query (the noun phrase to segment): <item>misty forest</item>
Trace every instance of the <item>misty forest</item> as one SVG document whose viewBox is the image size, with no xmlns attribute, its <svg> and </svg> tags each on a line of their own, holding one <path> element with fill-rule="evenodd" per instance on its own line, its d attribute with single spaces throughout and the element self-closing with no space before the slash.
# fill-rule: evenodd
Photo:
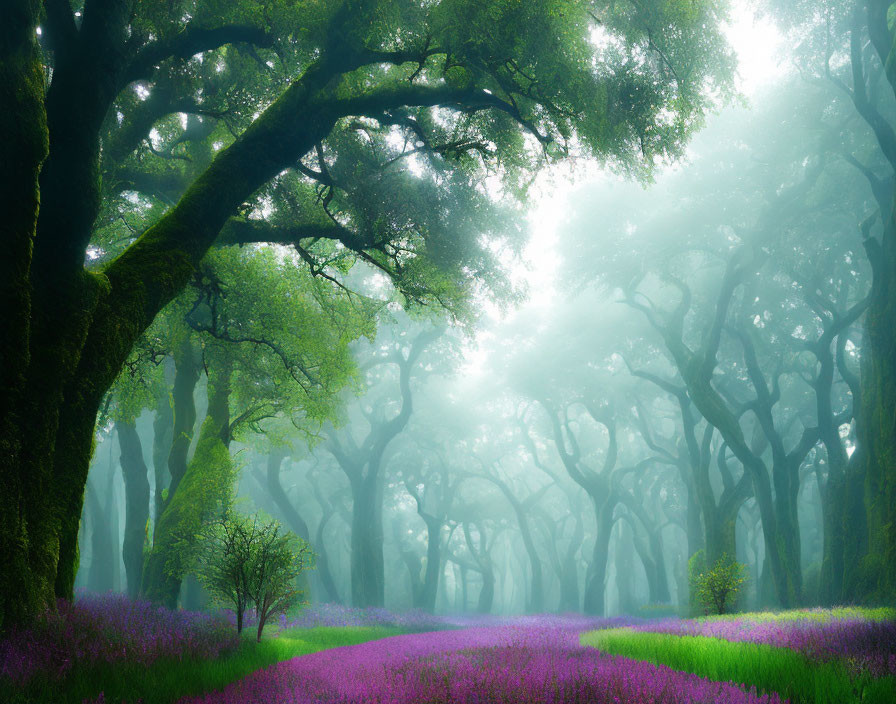
<svg viewBox="0 0 896 704">
<path fill-rule="evenodd" d="M 891 0 L 3 0 L 0 18 L 0 319 L 0 702 L 525 704 L 835 704 L 896 702 L 896 5 Z"/>
</svg>

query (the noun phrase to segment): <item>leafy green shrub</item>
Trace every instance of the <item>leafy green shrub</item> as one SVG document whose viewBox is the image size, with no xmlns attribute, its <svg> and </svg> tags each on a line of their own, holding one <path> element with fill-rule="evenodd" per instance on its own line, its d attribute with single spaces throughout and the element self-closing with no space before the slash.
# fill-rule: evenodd
<svg viewBox="0 0 896 704">
<path fill-rule="evenodd" d="M 196 570 L 201 582 L 216 599 L 234 607 L 237 619 L 237 630 L 242 631 L 244 613 L 250 603 L 254 605 L 258 621 L 257 639 L 260 643 L 264 626 L 271 615 L 284 613 L 301 599 L 302 593 L 297 584 L 298 577 L 313 564 L 313 554 L 307 542 L 290 532 L 284 530 L 278 520 L 262 520 L 256 515 L 249 517 L 228 510 L 219 520 L 207 526 L 202 533 Z"/>
<path fill-rule="evenodd" d="M 735 601 L 741 587 L 746 580 L 746 566 L 734 560 L 724 553 L 711 569 L 705 570 L 694 577 L 693 586 L 697 599 L 707 612 L 711 611 L 720 615 L 725 613 L 728 605 Z"/>
</svg>

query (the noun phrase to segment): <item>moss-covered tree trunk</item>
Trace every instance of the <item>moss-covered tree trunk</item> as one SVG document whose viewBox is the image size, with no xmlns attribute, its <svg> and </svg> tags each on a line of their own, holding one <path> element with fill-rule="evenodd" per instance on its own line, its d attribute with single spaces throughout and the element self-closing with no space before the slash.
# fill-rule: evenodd
<svg viewBox="0 0 896 704">
<path fill-rule="evenodd" d="M 172 608 L 176 607 L 182 581 L 191 567 L 192 549 L 204 522 L 229 499 L 234 479 L 234 467 L 229 448 L 231 438 L 229 402 L 232 367 L 223 354 L 209 369 L 208 390 L 209 402 L 207 414 L 200 429 L 196 449 L 183 477 L 169 495 L 162 513 L 155 527 L 153 546 L 144 564 L 143 593 L 150 599 Z"/>
<path fill-rule="evenodd" d="M 44 67 L 34 38 L 41 4 L 33 0 L 13 0 L 0 27 L 0 93 L 2 100 L 2 163 L 18 165 L 3 172 L 0 187 L 4 217 L 4 254 L 0 281 L 5 328 L 0 363 L 0 552 L 0 626 L 26 620 L 55 603 L 55 596 L 71 597 L 78 564 L 78 530 L 98 408 L 136 341 L 162 307 L 182 290 L 229 216 L 256 190 L 321 140 L 352 101 L 343 105 L 322 91 L 333 77 L 365 59 L 341 54 L 333 64 L 315 63 L 197 178 L 178 203 L 99 274 L 84 270 L 85 255 L 100 202 L 99 133 L 125 68 L 129 2 L 116 3 L 79 32 L 72 22 L 60 28 L 51 88 L 44 95 Z M 397 104 L 408 102 L 403 93 Z"/>
<path fill-rule="evenodd" d="M 4 216 L 0 232 L 5 253 L 0 258 L 0 316 L 4 327 L 0 340 L 0 564 L 0 628 L 28 617 L 54 600 L 56 538 L 45 527 L 51 519 L 48 493 L 50 489 L 46 467 L 36 475 L 33 466 L 25 463 L 24 450 L 34 440 L 49 443 L 49 438 L 31 437 L 29 418 L 23 412 L 30 343 L 31 311 L 30 262 L 40 203 L 38 182 L 41 166 L 48 153 L 43 71 L 35 31 L 41 9 L 39 0 L 13 0 L 4 6 L 0 35 L 0 106 L 0 162 L 8 166 L 0 171 L 0 211 Z"/>
<path fill-rule="evenodd" d="M 894 212 L 890 217 L 884 230 L 883 239 L 872 258 L 876 260 L 871 305 L 867 314 L 864 362 L 862 370 L 862 408 L 857 433 L 863 461 L 868 538 L 868 550 L 854 583 L 856 591 L 866 600 L 890 603 L 896 596 L 896 326 L 896 216 Z"/>
<path fill-rule="evenodd" d="M 889 604 L 896 598 L 896 330 L 896 212 L 892 195 L 871 182 L 883 227 L 880 239 L 872 235 L 870 220 L 863 224 L 866 248 L 872 268 L 872 286 L 863 339 L 860 400 L 856 415 L 857 450 L 852 460 L 858 458 L 855 469 L 847 477 L 847 512 L 855 511 L 859 495 L 863 498 L 865 526 L 847 525 L 844 551 L 851 557 L 862 555 L 861 560 L 847 559 L 843 590 L 848 597 Z M 878 111 L 878 92 L 866 90 L 866 77 L 873 71 L 865 62 L 874 55 L 885 66 L 884 76 L 889 86 L 889 101 L 896 95 L 896 37 L 888 20 L 891 4 L 885 0 L 873 0 L 866 3 L 866 12 L 856 12 L 851 30 L 850 57 L 854 87 L 851 96 L 857 111 L 871 129 L 891 168 L 896 170 L 896 153 L 891 122 Z M 864 52 L 866 35 L 874 52 Z M 858 482 L 863 482 L 862 492 L 858 491 Z"/>
<path fill-rule="evenodd" d="M 187 471 L 189 454 L 193 441 L 196 423 L 196 409 L 194 395 L 202 370 L 198 355 L 198 351 L 188 335 L 177 346 L 173 355 L 175 369 L 171 397 L 171 421 L 172 425 L 170 449 L 167 458 L 167 472 L 169 480 L 163 489 L 157 487 L 160 517 Z"/>
</svg>

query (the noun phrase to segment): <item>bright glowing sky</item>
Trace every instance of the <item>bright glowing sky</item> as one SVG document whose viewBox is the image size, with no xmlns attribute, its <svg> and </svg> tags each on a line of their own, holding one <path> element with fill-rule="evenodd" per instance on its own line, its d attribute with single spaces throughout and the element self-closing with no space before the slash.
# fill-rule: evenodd
<svg viewBox="0 0 896 704">
<path fill-rule="evenodd" d="M 575 181 L 597 181 L 611 177 L 592 168 L 578 166 L 560 165 L 549 170 L 540 176 L 531 193 L 531 208 L 529 214 L 530 238 L 524 253 L 524 261 L 513 267 L 513 276 L 527 283 L 530 297 L 522 306 L 529 310 L 539 310 L 555 304 L 560 295 L 553 284 L 559 263 L 554 247 L 558 234 L 558 227 L 568 219 L 570 208 L 568 195 Z M 730 24 L 725 27 L 725 33 L 738 58 L 738 74 L 736 85 L 741 94 L 749 101 L 760 88 L 774 81 L 784 73 L 783 55 L 784 38 L 769 19 L 757 18 L 750 7 L 750 0 L 733 0 Z M 465 352 L 464 375 L 474 376 L 483 369 L 487 351 L 470 345 Z M 483 341 L 490 336 L 489 329 L 498 326 L 501 317 L 497 308 L 483 300 L 484 315 L 478 337 Z"/>
</svg>

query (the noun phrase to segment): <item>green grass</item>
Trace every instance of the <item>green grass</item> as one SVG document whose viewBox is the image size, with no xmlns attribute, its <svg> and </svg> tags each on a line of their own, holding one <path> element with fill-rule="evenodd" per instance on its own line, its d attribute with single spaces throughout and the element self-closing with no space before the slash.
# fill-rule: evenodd
<svg viewBox="0 0 896 704">
<path fill-rule="evenodd" d="M 612 654 L 663 665 L 718 681 L 728 681 L 763 692 L 776 692 L 794 704 L 847 704 L 854 701 L 869 704 L 893 704 L 896 700 L 896 682 L 893 677 L 875 679 L 869 676 L 852 676 L 843 664 L 835 662 L 817 663 L 794 651 L 762 644 L 735 642 L 700 636 L 680 636 L 633 631 L 627 627 L 590 632 L 582 635 L 582 643 Z"/>
<path fill-rule="evenodd" d="M 697 621 L 713 621 L 744 620 L 757 623 L 776 621 L 805 621 L 825 623 L 835 619 L 847 619 L 852 618 L 870 621 L 879 621 L 896 620 L 896 609 L 888 607 L 880 607 L 874 608 L 851 606 L 843 606 L 825 609 L 795 609 L 783 611 L 768 611 L 707 616 L 693 619 Z"/>
<path fill-rule="evenodd" d="M 220 689 L 254 671 L 293 657 L 331 648 L 361 643 L 402 633 L 399 629 L 375 627 L 321 627 L 310 629 L 292 629 L 256 643 L 253 634 L 247 634 L 235 652 L 216 660 L 160 660 L 148 668 L 126 664 L 86 668 L 75 667 L 65 679 L 56 682 L 34 679 L 24 691 L 0 687 L 0 701 L 10 704 L 79 703 L 86 699 L 95 699 L 104 691 L 106 702 L 135 701 L 142 699 L 145 704 L 164 704 L 183 697 Z"/>
</svg>

